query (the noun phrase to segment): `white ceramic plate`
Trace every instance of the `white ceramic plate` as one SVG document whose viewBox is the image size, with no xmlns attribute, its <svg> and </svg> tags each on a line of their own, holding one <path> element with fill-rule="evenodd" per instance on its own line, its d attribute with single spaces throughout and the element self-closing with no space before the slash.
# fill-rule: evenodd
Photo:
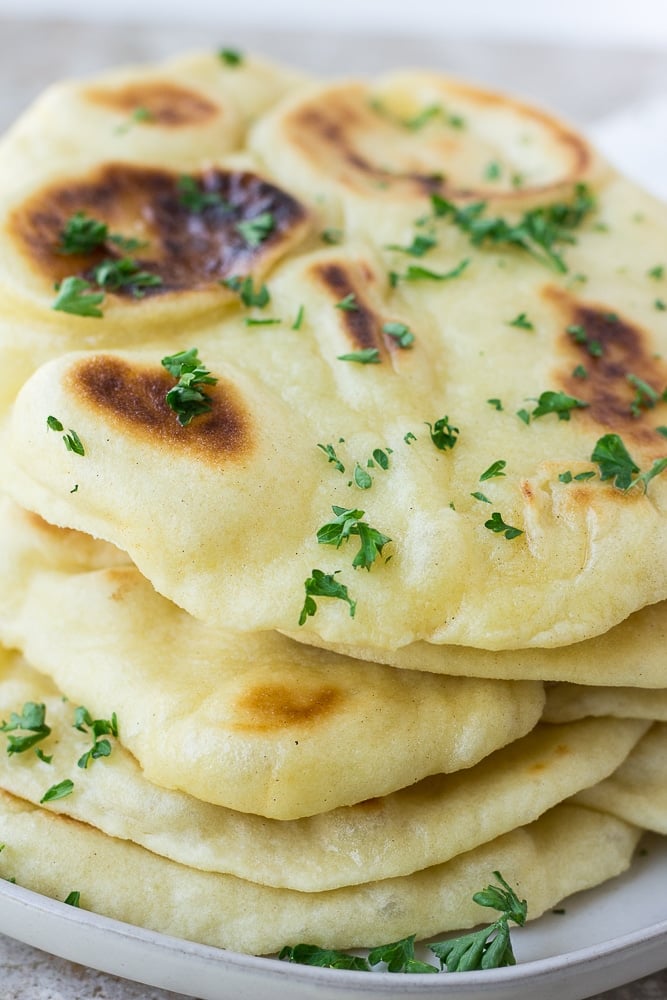
<svg viewBox="0 0 667 1000">
<path fill-rule="evenodd" d="M 158 934 L 68 906 L 9 883 L 0 882 L 0 932 L 64 958 L 152 986 L 169 989 L 203 1000 L 350 1000 L 356 996 L 380 999 L 409 998 L 464 1000 L 580 1000 L 663 968 L 667 954 L 667 840 L 648 836 L 628 873 L 596 889 L 571 898 L 564 903 L 565 914 L 549 914 L 513 934 L 518 963 L 515 967 L 479 973 L 428 975 L 398 975 L 327 970 L 288 964 L 275 959 L 244 956 Z"/>
</svg>

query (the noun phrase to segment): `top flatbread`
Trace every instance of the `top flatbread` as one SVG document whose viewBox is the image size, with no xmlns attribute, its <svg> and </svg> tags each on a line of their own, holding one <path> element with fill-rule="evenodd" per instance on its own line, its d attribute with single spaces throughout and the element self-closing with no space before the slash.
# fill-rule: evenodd
<svg viewBox="0 0 667 1000">
<path fill-rule="evenodd" d="M 7 486 L 23 504 L 57 523 L 89 532 L 123 547 L 158 590 L 204 621 L 238 630 L 280 628 L 325 643 L 380 651 L 422 640 L 498 649 L 564 645 L 605 631 L 639 608 L 667 597 L 667 476 L 661 475 L 626 492 L 591 459 L 599 438 L 619 434 L 633 459 L 633 476 L 664 457 L 665 406 L 667 318 L 654 304 L 667 224 L 667 210 L 606 169 L 583 139 L 557 121 L 516 102 L 421 73 L 370 84 L 307 86 L 261 114 L 245 141 L 245 166 L 221 158 L 215 183 L 231 199 L 233 216 L 198 213 L 199 221 L 239 249 L 229 266 L 268 284 L 270 302 L 250 307 L 219 284 L 230 270 L 214 271 L 204 289 L 164 285 L 140 298 L 107 290 L 103 318 L 55 315 L 51 306 L 58 226 L 41 256 L 26 239 L 35 208 L 58 192 L 107 191 L 114 170 L 105 161 L 29 184 L 6 200 L 0 228 L 0 258 L 13 260 L 11 339 L 27 326 L 45 347 L 36 356 L 58 355 L 94 327 L 97 347 L 128 347 L 117 331 L 134 329 L 133 343 L 145 349 L 70 354 L 42 367 L 20 392 L 9 427 Z M 177 347 L 182 349 L 196 347 L 218 383 L 207 387 L 213 410 L 182 428 L 163 399 L 174 381 L 159 362 Z M 257 218 L 259 207 L 235 194 L 239 169 L 266 193 L 273 228 L 249 254 L 238 243 L 238 224 Z M 478 218 L 496 219 L 493 242 L 471 243 L 461 211 L 481 198 L 488 202 Z M 358 521 L 390 539 L 367 571 L 352 568 L 360 541 Z M 336 518 L 332 507 L 361 512 L 339 546 L 318 544 L 318 530 Z M 153 204 L 150 177 L 114 202 L 130 232 L 131 213 Z M 86 456 L 67 452 L 45 423 L 50 414 L 79 433 Z M 317 233 L 323 225 L 340 227 L 339 247 L 323 249 Z M 404 350 L 385 324 L 407 324 L 416 340 Z M 182 167 L 164 157 L 172 203 Z M 524 229 L 510 246 L 498 236 L 523 218 Z M 146 159 L 117 168 L 135 180 Z M 91 260 L 83 259 L 76 273 L 90 276 Z"/>
</svg>

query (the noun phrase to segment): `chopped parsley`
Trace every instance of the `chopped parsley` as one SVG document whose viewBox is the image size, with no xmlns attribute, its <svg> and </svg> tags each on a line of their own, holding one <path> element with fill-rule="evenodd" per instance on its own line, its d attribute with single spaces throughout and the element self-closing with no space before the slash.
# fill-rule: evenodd
<svg viewBox="0 0 667 1000">
<path fill-rule="evenodd" d="M 658 402 L 667 400 L 667 390 L 660 393 L 642 379 L 631 373 L 626 375 L 626 379 L 635 389 L 635 396 L 630 406 L 630 410 L 633 416 L 640 417 L 642 408 L 650 409 L 655 407 Z"/>
<path fill-rule="evenodd" d="M 243 322 L 247 326 L 259 326 L 278 325 L 282 323 L 282 319 L 278 318 L 260 318 L 246 317 Z"/>
<path fill-rule="evenodd" d="M 399 347 L 405 349 L 410 347 L 414 342 L 415 336 L 406 324 L 399 322 L 388 322 L 383 325 L 382 329 L 383 333 L 395 340 Z"/>
<path fill-rule="evenodd" d="M 667 303 L 663 300 L 658 298 L 654 300 L 654 308 L 659 311 L 667 311 Z"/>
<path fill-rule="evenodd" d="M 368 348 L 358 351 L 352 352 L 337 356 L 337 360 L 353 362 L 364 364 L 377 364 L 381 363 L 380 353 L 378 348 Z"/>
<path fill-rule="evenodd" d="M 131 113 L 128 119 L 114 130 L 118 135 L 126 133 L 136 124 L 148 123 L 154 121 L 154 114 L 146 106 L 137 106 Z"/>
<path fill-rule="evenodd" d="M 85 456 L 85 449 L 76 431 L 71 428 L 65 433 L 63 433 L 63 440 L 68 451 L 72 452 L 81 456 Z M 52 415 L 47 416 L 47 428 L 59 432 L 64 432 L 64 427 L 62 422 Z"/>
<path fill-rule="evenodd" d="M 646 493 L 649 482 L 655 477 L 667 469 L 667 458 L 657 459 L 650 469 L 643 473 L 632 459 L 619 435 L 611 433 L 602 437 L 597 441 L 591 456 L 591 461 L 598 465 L 601 481 L 612 479 L 614 487 L 626 492 L 638 484 L 642 484 Z"/>
<path fill-rule="evenodd" d="M 478 491 L 476 491 L 469 494 L 474 498 L 482 502 L 490 504 L 491 500 L 486 497 L 486 495 Z"/>
<path fill-rule="evenodd" d="M 325 597 L 343 600 L 348 604 L 350 617 L 354 617 L 357 603 L 350 598 L 347 586 L 335 580 L 338 571 L 333 574 L 327 574 L 318 569 L 312 569 L 310 577 L 306 579 L 304 585 L 306 597 L 298 621 L 299 626 L 304 625 L 308 617 L 314 616 L 317 610 L 316 597 Z"/>
<path fill-rule="evenodd" d="M 72 793 L 75 785 L 71 779 L 64 779 L 64 780 L 51 786 L 44 794 L 40 800 L 40 804 L 60 799 L 66 797 Z"/>
<path fill-rule="evenodd" d="M 0 731 L 8 733 L 7 753 L 11 755 L 24 752 L 43 740 L 50 734 L 51 728 L 45 724 L 46 706 L 42 703 L 26 702 L 20 715 L 14 712 L 11 713 L 9 722 L 3 721 L 0 725 Z M 16 731 L 20 735 L 13 735 Z"/>
<path fill-rule="evenodd" d="M 356 299 L 356 295 L 354 293 L 350 293 L 336 303 L 335 304 L 335 308 L 345 311 L 355 311 L 359 309 Z"/>
<path fill-rule="evenodd" d="M 79 908 L 80 906 L 80 891 L 75 890 L 70 892 L 67 896 L 64 901 L 65 904 Z"/>
<path fill-rule="evenodd" d="M 587 471 L 579 473 L 573 476 L 572 472 L 568 470 L 558 475 L 559 481 L 566 484 L 570 483 L 573 481 L 586 481 L 592 478 L 597 474 L 593 471 Z"/>
<path fill-rule="evenodd" d="M 496 181 L 500 179 L 502 174 L 502 168 L 499 162 L 495 161 L 490 161 L 484 169 L 484 179 L 488 181 Z"/>
<path fill-rule="evenodd" d="M 488 529 L 496 533 L 503 533 L 506 539 L 511 540 L 523 534 L 522 530 L 509 525 L 504 522 L 499 512 L 494 512 L 489 520 L 486 521 L 484 526 Z"/>
<path fill-rule="evenodd" d="M 417 439 L 413 432 L 408 431 L 404 436 L 404 439 L 403 439 L 406 444 L 410 445 L 412 441 L 416 441 Z"/>
<path fill-rule="evenodd" d="M 440 968 L 415 958 L 415 935 L 370 950 L 367 959 L 340 951 L 320 948 L 309 943 L 283 947 L 278 956 L 283 961 L 320 967 L 370 972 L 377 966 L 382 966 L 390 973 L 417 973 L 462 972 L 511 966 L 516 964 L 510 937 L 510 921 L 522 927 L 527 919 L 527 902 L 520 900 L 499 872 L 495 870 L 494 875 L 498 882 L 473 895 L 473 901 L 482 906 L 497 910 L 501 914 L 495 921 L 479 930 L 443 941 L 430 943 L 426 946 L 439 960 Z"/>
<path fill-rule="evenodd" d="M 656 265 L 647 272 L 648 276 L 656 280 L 660 280 L 664 277 L 665 271 L 664 265 Z"/>
<path fill-rule="evenodd" d="M 166 394 L 166 402 L 177 415 L 180 426 L 187 426 L 194 417 L 211 411 L 210 399 L 199 386 L 215 384 L 218 380 L 199 360 L 197 347 L 162 359 L 161 363 L 178 382 Z"/>
<path fill-rule="evenodd" d="M 77 763 L 80 768 L 85 769 L 92 760 L 110 756 L 112 748 L 109 740 L 101 738 L 109 735 L 118 738 L 118 724 L 116 713 L 112 713 L 111 720 L 99 719 L 93 719 L 85 707 L 79 706 L 75 711 L 73 727 L 84 733 L 90 732 L 93 740 L 92 747 L 80 757 Z"/>
<path fill-rule="evenodd" d="M 574 409 L 587 408 L 590 404 L 575 397 L 570 396 L 562 391 L 546 391 L 542 393 L 537 401 L 538 405 L 532 412 L 532 418 L 535 419 L 545 415 L 553 413 L 557 414 L 559 420 L 564 420 L 569 421 L 571 412 Z"/>
<path fill-rule="evenodd" d="M 160 276 L 141 269 L 137 261 L 130 256 L 117 259 L 109 259 L 96 266 L 93 272 L 95 282 L 101 287 L 114 291 L 123 288 L 129 288 L 135 298 L 143 297 L 146 288 L 160 286 L 163 282 Z"/>
<path fill-rule="evenodd" d="M 332 510 L 335 516 L 335 520 L 322 526 L 317 532 L 317 539 L 320 544 L 334 545 L 338 548 L 353 535 L 359 537 L 360 546 L 352 564 L 354 568 L 364 568 L 369 570 L 377 557 L 382 555 L 383 548 L 392 540 L 362 520 L 365 511 L 355 509 L 347 509 L 337 506 L 332 506 Z"/>
<path fill-rule="evenodd" d="M 321 234 L 321 238 L 323 242 L 329 245 L 336 245 L 342 242 L 344 235 L 342 230 L 334 227 L 328 227 L 323 230 Z"/>
<path fill-rule="evenodd" d="M 588 379 L 588 373 L 586 369 L 583 365 L 579 364 L 572 370 L 572 377 L 583 379 Z"/>
<path fill-rule="evenodd" d="M 425 424 L 429 427 L 431 439 L 436 448 L 443 450 L 452 449 L 455 445 L 457 441 L 459 433 L 459 428 L 450 425 L 448 416 L 444 416 L 436 421 L 433 425 L 427 422 Z"/>
<path fill-rule="evenodd" d="M 60 239 L 55 251 L 63 255 L 81 255 L 90 253 L 108 242 L 116 245 L 124 251 L 130 252 L 146 245 L 143 241 L 133 238 L 109 233 L 108 225 L 87 215 L 84 211 L 79 211 L 68 219 L 60 234 Z"/>
<path fill-rule="evenodd" d="M 435 217 L 445 217 L 470 237 L 470 242 L 475 246 L 487 245 L 516 247 L 524 250 L 536 259 L 557 272 L 564 273 L 568 270 L 559 248 L 562 243 L 576 243 L 572 230 L 578 227 L 594 208 L 595 202 L 588 188 L 582 184 L 577 184 L 573 199 L 570 203 L 556 203 L 528 210 L 517 223 L 511 223 L 501 217 L 488 217 L 484 214 L 487 206 L 485 201 L 471 203 L 461 208 L 437 194 L 430 195 Z"/>
<path fill-rule="evenodd" d="M 366 490 L 372 487 L 372 478 L 368 472 L 359 465 L 359 463 L 356 463 L 353 474 L 354 483 L 358 488 Z"/>
<path fill-rule="evenodd" d="M 510 326 L 531 331 L 534 330 L 534 325 L 527 317 L 526 312 L 521 312 L 512 320 L 507 322 Z"/>
<path fill-rule="evenodd" d="M 245 306 L 249 308 L 252 307 L 263 308 L 270 302 L 270 294 L 266 285 L 262 284 L 255 292 L 253 279 L 250 275 L 243 278 L 239 276 L 233 276 L 229 278 L 222 280 L 220 284 L 239 294 L 240 299 Z"/>
<path fill-rule="evenodd" d="M 57 287 L 58 294 L 51 308 L 57 311 L 61 311 L 78 316 L 99 318 L 103 316 L 103 312 L 99 307 L 104 299 L 104 293 L 91 291 L 92 286 L 87 280 L 74 276 L 67 276 Z"/>
<path fill-rule="evenodd" d="M 202 182 L 190 175 L 183 175 L 178 178 L 177 188 L 180 204 L 193 214 L 201 214 L 208 208 L 222 208 L 230 211 L 233 207 L 222 196 L 219 192 L 205 190 Z"/>
<path fill-rule="evenodd" d="M 579 324 L 573 324 L 568 326 L 566 331 L 573 339 L 576 343 L 582 345 L 592 357 L 600 357 L 603 353 L 603 347 L 599 340 L 592 339 L 588 336 L 587 332 L 583 326 Z"/>
<path fill-rule="evenodd" d="M 297 314 L 293 323 L 291 329 L 296 331 L 300 330 L 303 322 L 305 311 L 304 305 L 300 305 Z"/>
<path fill-rule="evenodd" d="M 486 402 L 498 411 L 503 411 L 503 405 L 500 399 L 496 398 L 491 398 L 486 400 Z"/>
<path fill-rule="evenodd" d="M 386 471 L 389 467 L 389 455 L 383 450 L 378 448 L 373 450 L 372 456 L 373 456 L 372 460 L 369 459 L 368 465 L 371 466 L 373 462 L 379 466 L 382 470 Z M 391 454 L 392 449 L 388 448 L 387 451 Z"/>
<path fill-rule="evenodd" d="M 505 470 L 507 464 L 505 460 L 497 460 L 490 465 L 479 477 L 479 481 L 482 482 L 497 477 L 504 477 L 505 475 L 504 468 Z"/>
<path fill-rule="evenodd" d="M 235 48 L 230 48 L 224 47 L 219 49 L 217 54 L 220 61 L 228 67 L 237 68 L 243 65 L 245 57 L 241 51 Z"/>
<path fill-rule="evenodd" d="M 405 246 L 394 244 L 388 244 L 385 248 L 417 257 L 422 257 L 430 250 L 437 245 L 437 238 L 431 235 L 421 234 L 416 234 L 413 239 L 411 244 Z"/>
<path fill-rule="evenodd" d="M 252 247 L 257 247 L 263 243 L 273 231 L 275 227 L 275 220 L 272 212 L 264 212 L 251 219 L 242 221 L 236 224 L 235 229 L 243 238 L 248 245 Z"/>
<path fill-rule="evenodd" d="M 454 279 L 460 276 L 468 266 L 470 262 L 470 258 L 465 258 L 457 265 L 449 271 L 444 273 L 438 272 L 416 265 L 409 265 L 405 273 L 401 274 L 395 272 L 391 272 L 390 279 L 391 285 L 395 288 L 400 280 L 408 281 L 431 280 L 439 282 Z"/>
<path fill-rule="evenodd" d="M 335 467 L 339 472 L 344 473 L 345 471 L 345 467 L 338 457 L 332 444 L 323 445 L 318 443 L 317 447 L 321 449 L 327 457 L 329 463 L 333 463 Z"/>
</svg>

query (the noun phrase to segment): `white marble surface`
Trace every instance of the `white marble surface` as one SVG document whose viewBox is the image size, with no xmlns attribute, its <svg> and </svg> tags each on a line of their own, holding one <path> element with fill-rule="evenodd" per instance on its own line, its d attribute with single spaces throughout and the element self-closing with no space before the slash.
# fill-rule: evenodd
<svg viewBox="0 0 667 1000">
<path fill-rule="evenodd" d="M 216 25 L 136 25 L 10 20 L 0 17 L 0 131 L 48 82 L 62 77 L 90 73 L 109 65 L 165 56 L 189 47 L 205 47 L 226 43 L 259 50 L 307 69 L 373 73 L 401 63 L 428 65 L 532 97 L 585 127 L 623 107 L 667 92 L 667 56 L 661 49 L 599 48 L 584 45 L 568 48 L 548 44 L 492 43 L 432 34 L 426 39 L 408 34 L 399 39 L 390 35 L 317 34 L 291 31 L 283 33 L 261 28 L 229 29 L 219 17 Z M 140 985 L 59 959 L 0 935 L 0 1000 L 186 1000 L 181 995 Z M 665 1000 L 667 996 L 667 971 L 599 996 L 594 1000 Z"/>
</svg>

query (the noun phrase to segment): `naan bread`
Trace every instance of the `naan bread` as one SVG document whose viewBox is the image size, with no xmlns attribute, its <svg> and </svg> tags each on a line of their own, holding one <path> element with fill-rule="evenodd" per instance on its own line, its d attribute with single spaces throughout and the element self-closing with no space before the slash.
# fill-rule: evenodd
<svg viewBox="0 0 667 1000">
<path fill-rule="evenodd" d="M 102 567 L 108 546 L 95 553 L 90 538 L 57 529 L 4 503 L 0 520 L 0 636 L 6 645 L 22 649 L 28 660 L 97 718 L 107 718 L 114 710 L 123 721 L 123 743 L 138 758 L 148 779 L 164 787 L 181 789 L 208 802 L 279 819 L 295 819 L 391 792 L 429 775 L 470 767 L 496 749 L 528 733 L 538 721 L 544 702 L 540 682 L 508 682 L 416 674 L 368 663 L 360 673 L 358 661 L 303 646 L 275 633 L 245 635 L 203 625 L 157 594 L 132 564 L 120 565 L 118 553 L 111 549 L 108 569 Z"/>
<path fill-rule="evenodd" d="M 612 716 L 620 718 L 637 718 L 667 722 L 667 688 L 656 690 L 644 690 L 628 687 L 611 688 L 603 687 L 590 688 L 574 684 L 556 684 L 547 686 L 547 696 L 543 719 L 548 722 L 560 723 L 592 716 Z"/>
<path fill-rule="evenodd" d="M 598 438 L 617 433 L 643 473 L 666 454 L 657 430 L 665 421 L 667 314 L 655 309 L 656 281 L 649 273 L 663 257 L 667 210 L 601 164 L 584 139 L 548 116 L 499 96 L 424 74 L 409 74 L 375 84 L 336 83 L 300 91 L 262 112 L 239 153 L 252 182 L 271 191 L 272 232 L 228 265 L 270 288 L 271 302 L 249 309 L 218 281 L 230 275 L 214 261 L 208 284 L 174 288 L 168 263 L 158 252 L 152 266 L 166 280 L 141 298 L 108 290 L 102 319 L 54 313 L 50 287 L 65 265 L 56 251 L 61 214 L 38 247 L 29 243 L 35 208 L 56 199 L 107 215 L 109 192 L 116 192 L 109 224 L 129 227 L 151 210 L 166 171 L 172 209 L 182 165 L 165 155 L 159 170 L 144 156 L 116 167 L 103 158 L 36 181 L 5 198 L 0 253 L 8 287 L 8 340 L 41 342 L 34 358 L 57 357 L 26 383 L 14 407 L 6 448 L 12 458 L 5 477 L 13 496 L 48 519 L 98 535 L 125 549 L 158 590 L 205 622 L 243 631 L 278 628 L 330 646 L 348 644 L 376 655 L 422 640 L 496 650 L 566 645 L 604 632 L 633 612 L 667 596 L 667 476 L 626 492 L 600 477 L 591 457 Z M 163 399 L 174 381 L 159 362 L 174 349 L 174 321 L 186 320 L 178 348 L 195 347 L 219 383 L 207 388 L 213 411 L 182 428 Z M 565 224 L 555 245 L 472 244 L 455 212 L 486 198 L 486 216 L 514 224 L 529 210 L 535 226 Z M 390 540 L 368 571 L 353 569 L 357 535 L 337 547 L 318 544 L 317 531 L 333 519 L 332 506 L 364 512 L 365 523 Z M 245 203 L 230 180 L 236 167 L 222 156 L 214 184 L 234 203 L 232 218 L 213 206 L 186 219 L 239 248 L 235 221 L 257 219 L 260 207 Z M 348 589 L 347 600 L 316 599 L 317 611 L 299 627 L 307 584 L 317 571 Z M 51 414 L 78 432 L 86 457 L 67 453 L 45 422 Z M 536 401 L 551 391 L 581 401 L 572 411 L 537 413 Z M 408 325 L 416 338 L 406 350 L 384 327 L 388 322 Z M 340 227 L 340 246 L 322 249 L 321 229 Z M 99 250 L 69 265 L 77 275 L 89 275 Z M 339 360 L 358 351 L 370 351 L 374 364 Z M 432 207 L 432 195 L 453 199 L 457 209 Z M 592 213 L 579 183 L 586 182 L 598 205 Z M 113 187 L 118 174 L 147 182 Z M 501 460 L 503 474 L 480 481 Z M 206 184 L 203 162 L 195 173 L 198 184 Z M 281 320 L 248 328 L 245 321 Z M 64 346 L 84 349 L 60 358 Z M 21 381 L 32 360 L 19 365 Z"/>
<path fill-rule="evenodd" d="M 160 855 L 190 867 L 228 873 L 263 884 L 312 892 L 402 875 L 443 862 L 538 818 L 542 813 L 583 788 L 603 780 L 621 763 L 650 725 L 641 721 L 598 719 L 557 726 L 542 726 L 471 768 L 449 775 L 438 775 L 386 796 L 299 820 L 271 820 L 207 804 L 181 792 L 170 791 L 150 783 L 124 745 L 125 717 L 119 716 L 119 741 L 114 740 L 111 755 L 82 769 L 76 764 L 91 745 L 91 736 L 73 727 L 75 707 L 48 679 L 36 673 L 17 655 L 0 650 L 0 718 L 7 719 L 28 703 L 44 704 L 51 735 L 38 746 L 53 761 L 47 764 L 31 751 L 11 756 L 0 752 L 0 787 L 37 805 L 54 781 L 72 780 L 74 793 L 46 807 L 96 827 L 108 835 L 132 841 Z M 158 747 L 169 759 L 176 750 L 165 727 Z M 309 780 L 319 784 L 319 775 L 313 771 Z"/>
<path fill-rule="evenodd" d="M 594 788 L 587 789 L 576 797 L 576 801 L 633 823 L 663 835 L 667 834 L 667 722 L 655 723 L 633 750 L 627 760 L 607 779 Z"/>
<path fill-rule="evenodd" d="M 0 857 L 0 872 L 23 886 L 61 900 L 74 890 L 80 891 L 82 907 L 120 920 L 182 938 L 244 952 L 268 955 L 286 945 L 305 941 L 336 948 L 374 946 L 415 933 L 419 939 L 488 921 L 490 912 L 471 901 L 472 894 L 487 885 L 497 869 L 527 902 L 533 919 L 568 895 L 617 875 L 628 866 L 640 834 L 639 828 L 582 806 L 560 805 L 527 827 L 517 829 L 449 862 L 408 876 L 315 894 L 266 887 L 230 876 L 197 871 L 165 859 L 132 844 L 110 838 L 88 826 L 31 805 L 0 792 L 0 838 L 6 845 Z"/>
</svg>

